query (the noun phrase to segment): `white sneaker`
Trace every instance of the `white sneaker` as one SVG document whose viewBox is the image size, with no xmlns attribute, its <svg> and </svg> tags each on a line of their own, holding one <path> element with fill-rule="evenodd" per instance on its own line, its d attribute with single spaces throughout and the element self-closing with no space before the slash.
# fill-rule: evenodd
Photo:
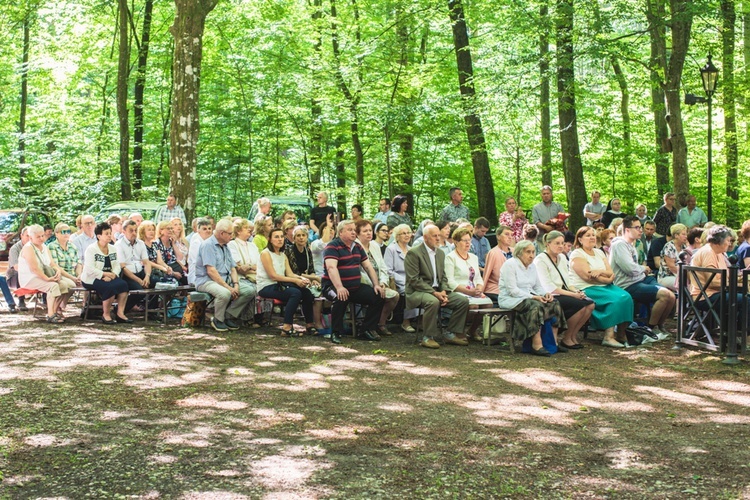
<svg viewBox="0 0 750 500">
<path fill-rule="evenodd" d="M 672 336 L 662 328 L 658 326 L 651 330 L 657 335 L 659 341 L 661 341 L 669 339 Z"/>
<path fill-rule="evenodd" d="M 644 335 L 642 341 L 641 340 L 641 345 L 644 345 L 654 343 L 658 341 L 658 340 L 654 338 L 647 335 Z"/>
</svg>

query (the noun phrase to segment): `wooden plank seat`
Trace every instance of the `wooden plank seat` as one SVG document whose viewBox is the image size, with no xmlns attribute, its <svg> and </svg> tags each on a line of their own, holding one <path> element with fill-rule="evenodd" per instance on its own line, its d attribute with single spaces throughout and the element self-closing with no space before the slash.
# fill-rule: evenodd
<svg viewBox="0 0 750 500">
<path fill-rule="evenodd" d="M 160 304 L 155 312 L 160 315 L 164 326 L 167 326 L 168 321 L 169 305 L 174 298 L 179 294 L 186 294 L 195 290 L 194 285 L 184 285 L 173 288 L 163 289 L 151 289 L 133 290 L 129 291 L 129 295 L 143 296 L 145 305 L 144 312 L 144 323 L 148 323 L 149 319 L 149 311 L 151 299 L 155 297 L 159 299 Z"/>
<path fill-rule="evenodd" d="M 515 322 L 515 311 L 502 309 L 493 307 L 493 308 L 478 309 L 470 310 L 469 314 L 474 313 L 472 320 L 479 319 L 480 324 L 484 322 L 484 317 L 489 315 L 489 327 L 487 331 L 483 331 L 481 335 L 483 345 L 490 346 L 493 339 L 498 337 L 493 336 L 492 329 L 502 320 L 507 320 L 509 324 L 504 334 L 508 337 L 509 346 L 511 354 L 515 352 L 515 347 L 513 335 L 513 330 Z"/>
</svg>

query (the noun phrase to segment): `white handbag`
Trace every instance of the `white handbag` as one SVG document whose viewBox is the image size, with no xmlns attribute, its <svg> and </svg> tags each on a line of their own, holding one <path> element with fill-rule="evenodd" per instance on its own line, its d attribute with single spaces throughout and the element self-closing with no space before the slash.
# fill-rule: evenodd
<svg viewBox="0 0 750 500">
<path fill-rule="evenodd" d="M 490 314 L 483 315 L 482 330 L 485 341 L 501 336 L 505 336 L 505 334 L 509 333 L 508 328 L 509 317 L 505 314 L 496 315 Z"/>
</svg>

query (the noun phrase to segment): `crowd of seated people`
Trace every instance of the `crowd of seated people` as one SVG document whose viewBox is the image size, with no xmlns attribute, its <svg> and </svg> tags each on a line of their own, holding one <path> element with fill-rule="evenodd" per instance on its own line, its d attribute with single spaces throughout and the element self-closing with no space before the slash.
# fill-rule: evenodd
<svg viewBox="0 0 750 500">
<path fill-rule="evenodd" d="M 568 231 L 561 205 L 553 201 L 552 190 L 546 185 L 530 219 L 510 197 L 499 219 L 494 249 L 486 237 L 490 222 L 480 216 L 472 223 L 464 217 L 468 213 L 461 190 L 455 187 L 437 222 L 424 218 L 416 229 L 408 212 L 409 197 L 402 195 L 380 200 L 378 213 L 367 219 L 362 205 L 352 207 L 356 219 L 338 220 L 340 214 L 328 204 L 328 193 L 320 192 L 310 221 L 298 221 L 294 212 L 287 211 L 274 221 L 269 200 L 259 199 L 253 219 L 224 217 L 215 223 L 209 218 L 194 218 L 188 236 L 179 205 L 166 206 L 160 222 L 144 220 L 141 214 L 113 215 L 98 225 L 88 213 L 76 218 L 76 231 L 61 221 L 50 233 L 40 226 L 25 227 L 20 241 L 12 248 L 8 274 L 0 280 L 0 289 L 11 313 L 21 309 L 24 297 L 13 297 L 11 288 L 34 289 L 46 295 L 47 322 L 62 323 L 72 290 L 77 287 L 96 292 L 103 302 L 102 321 L 106 324 L 133 322 L 126 314 L 143 300 L 127 292 L 154 286 L 159 280 L 170 279 L 193 286 L 214 297 L 214 313 L 209 325 L 220 331 L 259 326 L 261 318 L 253 300 L 257 297 L 280 300 L 283 311 L 282 336 L 297 335 L 293 321 L 299 307 L 305 320 L 300 332 L 315 336 L 326 329 L 333 342 L 341 342 L 343 303 L 354 301 L 378 309 L 367 316 L 361 338 L 369 341 L 392 335 L 387 323 L 396 317 L 403 332 L 415 333 L 412 322 L 437 304 L 458 310 L 495 307 L 516 312 L 514 340 L 530 340 L 532 354 L 549 355 L 540 338 L 544 323 L 551 324 L 558 353 L 583 348 L 579 338 L 585 326 L 604 331 L 602 345 L 619 349 L 626 345 L 625 332 L 640 304 L 649 306 L 648 324 L 661 340 L 668 336 L 664 323 L 674 312 L 679 260 L 724 269 L 728 265 L 727 256 L 736 252 L 740 267 L 750 267 L 750 220 L 737 233 L 707 221 L 692 196 L 684 209 L 677 211 L 674 194 L 667 193 L 654 221 L 648 216 L 646 205 L 637 204 L 634 215 L 628 215 L 617 197 L 604 206 L 597 191 L 583 211 L 588 224 L 575 231 Z M 470 325 L 457 326 L 453 319 L 450 345 L 466 345 L 468 340 L 481 340 Z M 432 267 L 432 292 L 425 289 L 425 262 Z M 428 326 L 420 345 L 437 348 Z M 427 250 L 413 265 L 410 276 L 409 257 L 416 249 Z M 334 318 L 325 320 L 329 302 Z M 709 289 L 718 293 L 715 283 L 710 283 Z M 436 302 L 424 296 L 432 293 Z"/>
</svg>

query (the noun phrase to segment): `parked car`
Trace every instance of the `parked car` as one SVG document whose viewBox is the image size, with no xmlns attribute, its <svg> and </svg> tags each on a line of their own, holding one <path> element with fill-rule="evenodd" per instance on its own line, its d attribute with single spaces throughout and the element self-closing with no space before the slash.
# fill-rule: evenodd
<svg viewBox="0 0 750 500">
<path fill-rule="evenodd" d="M 134 212 L 138 212 L 143 216 L 144 220 L 153 220 L 157 209 L 165 203 L 157 202 L 127 201 L 123 201 L 108 205 L 100 210 L 95 216 L 96 222 L 104 222 L 111 214 L 116 214 L 124 216 Z M 88 213 L 91 213 L 95 210 L 92 210 Z"/>
<path fill-rule="evenodd" d="M 20 231 L 25 227 L 30 225 L 37 224 L 43 227 L 48 226 L 52 226 L 52 221 L 49 215 L 45 212 L 33 209 L 19 209 L 14 209 L 0 210 L 0 261 L 7 261 L 9 249 L 20 239 Z"/>
<path fill-rule="evenodd" d="M 310 219 L 310 212 L 313 205 L 311 200 L 306 197 L 296 197 L 290 196 L 280 197 L 267 197 L 271 202 L 271 216 L 275 218 L 279 216 L 287 210 L 291 210 L 295 212 L 297 219 L 300 223 L 307 223 Z M 249 214 L 248 219 L 253 221 L 258 212 L 257 200 L 253 205 Z"/>
</svg>

